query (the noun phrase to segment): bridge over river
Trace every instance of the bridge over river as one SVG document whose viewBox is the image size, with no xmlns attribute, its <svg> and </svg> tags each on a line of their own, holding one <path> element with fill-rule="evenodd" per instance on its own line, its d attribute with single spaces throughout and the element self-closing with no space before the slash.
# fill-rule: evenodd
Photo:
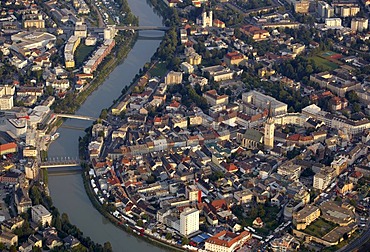
<svg viewBox="0 0 370 252">
<path fill-rule="evenodd" d="M 79 166 L 80 164 L 80 160 L 78 159 L 70 159 L 60 160 L 56 159 L 58 160 L 53 160 L 40 162 L 40 168 L 44 169 L 53 168 L 71 167 Z"/>
</svg>

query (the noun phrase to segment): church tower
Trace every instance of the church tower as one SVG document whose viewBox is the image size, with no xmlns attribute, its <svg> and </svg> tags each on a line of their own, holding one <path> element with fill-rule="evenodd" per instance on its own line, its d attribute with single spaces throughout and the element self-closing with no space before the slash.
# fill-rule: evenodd
<svg viewBox="0 0 370 252">
<path fill-rule="evenodd" d="M 272 149 L 274 146 L 274 132 L 275 128 L 274 121 L 272 114 L 271 102 L 269 103 L 268 112 L 268 116 L 265 124 L 264 131 L 264 145 L 265 149 Z"/>
</svg>

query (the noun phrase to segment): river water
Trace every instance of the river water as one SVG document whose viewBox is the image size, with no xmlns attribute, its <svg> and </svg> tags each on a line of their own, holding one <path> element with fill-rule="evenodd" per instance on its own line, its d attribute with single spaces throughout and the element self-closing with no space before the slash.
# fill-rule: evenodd
<svg viewBox="0 0 370 252">
<path fill-rule="evenodd" d="M 158 248 L 124 232 L 113 225 L 108 221 L 94 208 L 85 192 L 81 176 L 79 173 L 74 175 L 49 175 L 49 188 L 54 205 L 58 208 L 60 213 L 67 213 L 71 222 L 77 226 L 84 234 L 85 236 L 89 236 L 92 240 L 102 244 L 108 240 L 111 244 L 114 251 L 120 251 L 129 252 L 134 251 L 147 252 L 157 252 L 165 250 Z M 76 113 L 77 114 L 98 117 L 102 108 L 108 108 L 119 96 L 123 88 L 130 83 L 133 78 L 150 58 L 155 52 L 160 42 L 159 40 L 140 40 L 139 38 L 123 63 L 116 67 L 102 85 L 94 92 L 88 98 Z M 65 128 L 62 127 L 58 130 L 60 137 L 52 143 L 49 149 L 49 158 L 54 157 L 67 157 L 74 158 L 78 157 L 78 137 L 85 135 L 84 131 L 75 129 Z M 146 0 L 127 0 L 134 14 L 139 17 L 140 25 L 147 26 L 162 26 L 162 20 L 147 3 Z M 81 128 L 86 128 L 90 126 L 91 122 L 82 120 L 68 119 L 63 125 Z M 157 37 L 163 35 L 163 32 L 157 31 L 141 31 L 139 35 L 147 37 Z"/>
</svg>

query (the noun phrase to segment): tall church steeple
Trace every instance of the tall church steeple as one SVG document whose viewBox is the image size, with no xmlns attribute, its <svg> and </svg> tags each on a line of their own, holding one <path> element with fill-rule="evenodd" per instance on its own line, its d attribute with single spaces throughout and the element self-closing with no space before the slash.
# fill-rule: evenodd
<svg viewBox="0 0 370 252">
<path fill-rule="evenodd" d="M 264 145 L 265 149 L 272 149 L 274 146 L 274 132 L 275 128 L 273 115 L 271 106 L 271 102 L 269 102 L 268 112 L 268 116 L 265 124 L 264 131 Z"/>
</svg>

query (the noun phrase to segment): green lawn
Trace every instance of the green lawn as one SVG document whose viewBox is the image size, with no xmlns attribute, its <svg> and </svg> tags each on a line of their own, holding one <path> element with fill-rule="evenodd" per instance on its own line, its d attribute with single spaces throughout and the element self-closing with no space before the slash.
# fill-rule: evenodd
<svg viewBox="0 0 370 252">
<path fill-rule="evenodd" d="M 324 69 L 329 71 L 332 70 L 333 70 L 339 67 L 338 65 L 325 59 L 318 56 L 313 56 L 315 57 L 311 57 L 307 58 L 314 61 L 316 65 L 323 67 Z"/>
<path fill-rule="evenodd" d="M 83 43 L 85 42 L 81 42 L 79 46 L 76 48 L 75 55 L 75 61 L 76 67 L 78 67 L 82 65 L 82 64 L 93 51 L 95 50 L 96 46 L 87 46 Z"/>
<path fill-rule="evenodd" d="M 304 232 L 310 235 L 321 238 L 322 237 L 335 228 L 337 225 L 333 223 L 331 223 L 319 218 L 306 228 L 303 232 Z"/>
<path fill-rule="evenodd" d="M 154 76 L 159 77 L 164 77 L 164 76 L 168 70 L 167 69 L 167 64 L 164 62 L 160 62 L 162 63 L 157 63 L 149 72 L 151 76 L 156 77 Z"/>
</svg>

